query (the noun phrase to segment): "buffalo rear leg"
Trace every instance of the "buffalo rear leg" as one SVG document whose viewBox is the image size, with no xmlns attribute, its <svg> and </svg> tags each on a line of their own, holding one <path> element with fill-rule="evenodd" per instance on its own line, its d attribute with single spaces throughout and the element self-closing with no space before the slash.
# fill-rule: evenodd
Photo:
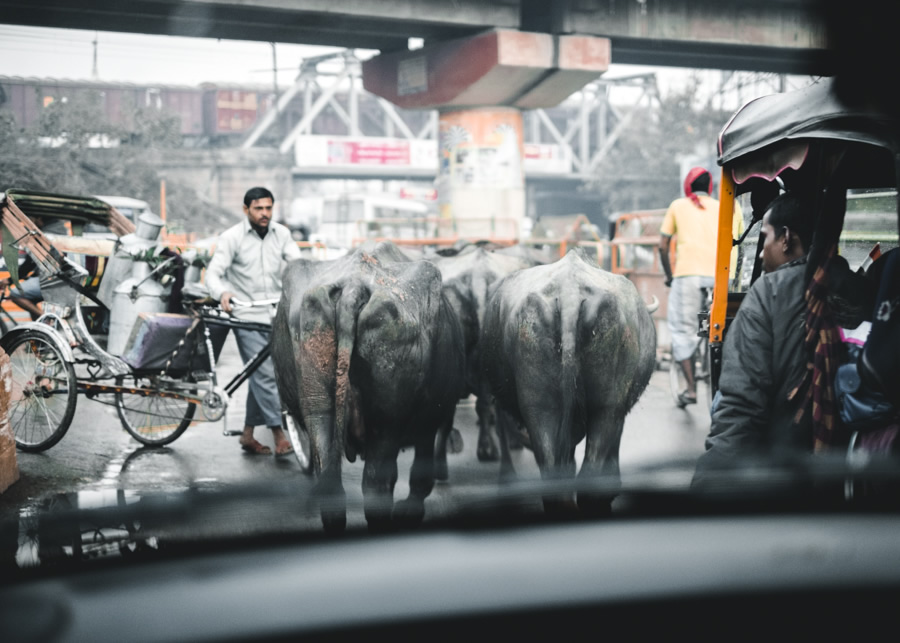
<svg viewBox="0 0 900 643">
<path fill-rule="evenodd" d="M 561 419 L 564 415 L 562 407 L 547 400 L 540 404 L 522 405 L 522 415 L 530 437 L 532 449 L 543 480 L 551 481 L 560 480 L 575 480 L 575 446 L 572 437 L 573 428 L 570 421 L 563 427 Z M 576 510 L 574 493 L 562 491 L 554 494 L 546 494 L 543 498 L 545 513 L 556 515 L 569 515 Z"/>
<path fill-rule="evenodd" d="M 426 431 L 415 439 L 415 453 L 409 479 L 410 491 L 409 497 L 398 503 L 394 509 L 394 520 L 405 525 L 413 525 L 421 523 L 424 518 L 424 501 L 431 493 L 434 487 L 435 479 L 435 461 L 433 451 L 429 446 L 434 443 L 434 434 Z M 452 426 L 452 415 L 444 421 Z"/>
<path fill-rule="evenodd" d="M 500 455 L 498 449 L 498 434 L 496 418 L 491 400 L 491 395 L 482 393 L 476 397 L 476 412 L 479 429 L 477 447 L 477 458 L 483 462 L 492 462 L 497 461 Z"/>
<path fill-rule="evenodd" d="M 342 466 L 343 450 L 337 448 L 329 436 L 328 429 L 333 422 L 333 415 L 315 416 L 307 424 L 312 428 L 309 432 L 311 459 L 311 469 L 317 479 L 312 495 L 318 505 L 324 529 L 328 533 L 341 533 L 346 527 L 346 512 L 347 508 L 346 495 L 342 482 Z"/>
<path fill-rule="evenodd" d="M 508 437 L 510 428 L 516 426 L 516 421 L 510 413 L 498 406 L 497 405 L 496 410 L 497 423 L 500 448 L 500 474 L 499 479 L 501 484 L 510 483 L 516 481 L 516 472 L 511 458 Z"/>
<path fill-rule="evenodd" d="M 612 501 L 617 494 L 620 487 L 619 450 L 625 415 L 611 409 L 601 409 L 593 412 L 588 424 L 584 458 L 579 476 L 598 488 L 596 492 L 583 491 L 578 494 L 577 500 L 579 509 L 584 513 L 593 516 L 602 516 L 610 514 Z"/>
<path fill-rule="evenodd" d="M 364 500 L 364 511 L 368 526 L 371 531 L 383 531 L 390 526 L 391 515 L 393 507 L 393 494 L 398 476 L 397 459 L 399 451 L 399 446 L 395 441 L 382 438 L 367 448 L 363 473 L 362 485 Z"/>
<path fill-rule="evenodd" d="M 449 478 L 449 473 L 447 459 L 448 445 L 453 429 L 454 412 L 450 414 L 449 418 L 442 422 L 438 429 L 434 446 L 434 476 L 437 481 L 442 482 L 446 482 Z"/>
</svg>

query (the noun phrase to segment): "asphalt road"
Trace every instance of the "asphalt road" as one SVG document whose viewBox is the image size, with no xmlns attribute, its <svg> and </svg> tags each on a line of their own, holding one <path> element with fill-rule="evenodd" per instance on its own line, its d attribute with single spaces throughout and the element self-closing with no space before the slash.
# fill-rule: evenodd
<svg viewBox="0 0 900 643">
<path fill-rule="evenodd" d="M 224 419 L 217 422 L 197 422 L 169 447 L 158 449 L 142 448 L 120 425 L 114 408 L 79 397 L 75 418 L 67 434 L 57 445 L 40 454 L 17 453 L 21 479 L 0 496 L 0 519 L 15 519 L 59 493 L 80 492 L 81 503 L 99 501 L 117 489 L 138 495 L 194 488 L 213 490 L 238 487 L 296 489 L 286 499 L 247 509 L 248 514 L 227 516 L 238 530 L 259 520 L 274 521 L 287 529 L 319 526 L 318 516 L 307 510 L 304 501 L 312 482 L 293 458 L 283 459 L 245 454 L 239 447 L 237 437 L 223 435 L 223 428 L 242 428 L 246 385 L 237 392 Z M 701 452 L 709 426 L 708 412 L 700 404 L 678 410 L 671 401 L 667 371 L 655 371 L 647 389 L 626 420 L 619 456 L 624 483 L 647 467 L 674 459 L 696 458 Z M 455 424 L 463 436 L 463 451 L 449 456 L 450 482 L 438 485 L 426 502 L 426 517 L 448 511 L 469 490 L 497 484 L 499 464 L 479 462 L 475 454 L 476 436 L 474 402 L 466 399 L 459 404 Z M 344 483 L 348 496 L 350 527 L 363 525 L 361 484 L 363 463 L 344 463 Z M 219 363 L 220 381 L 225 381 L 241 367 L 234 340 L 229 337 Z M 413 454 L 410 449 L 400 454 L 395 500 L 408 494 L 407 477 Z M 514 452 L 514 464 L 521 478 L 538 476 L 533 456 L 529 450 Z M 271 434 L 265 427 L 256 430 L 258 440 L 273 447 Z M 674 484 L 689 484 L 683 472 Z"/>
</svg>

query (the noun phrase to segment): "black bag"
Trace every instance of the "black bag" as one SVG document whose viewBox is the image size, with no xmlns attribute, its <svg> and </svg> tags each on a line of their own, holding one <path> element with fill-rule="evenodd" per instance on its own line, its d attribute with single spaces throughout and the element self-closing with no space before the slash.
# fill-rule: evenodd
<svg viewBox="0 0 900 643">
<path fill-rule="evenodd" d="M 841 420 L 845 427 L 851 431 L 862 431 L 881 428 L 892 422 L 897 415 L 897 411 L 891 402 L 882 394 L 864 384 L 859 375 L 856 360 L 839 366 L 835 380 L 835 391 Z"/>
<path fill-rule="evenodd" d="M 209 371 L 209 361 L 202 326 L 194 327 L 194 320 L 188 316 L 166 313 L 140 313 L 122 355 L 122 359 L 137 371 L 147 372 L 164 371 L 170 375 L 179 376 L 188 371 Z M 217 361 L 225 341 L 229 329 L 225 327 L 209 325 L 214 354 L 214 361 Z"/>
</svg>

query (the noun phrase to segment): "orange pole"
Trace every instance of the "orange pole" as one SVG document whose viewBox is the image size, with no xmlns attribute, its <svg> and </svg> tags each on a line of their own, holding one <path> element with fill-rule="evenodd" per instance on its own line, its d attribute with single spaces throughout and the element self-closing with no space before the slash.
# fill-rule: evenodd
<svg viewBox="0 0 900 643">
<path fill-rule="evenodd" d="M 725 322 L 727 307 L 730 266 L 733 244 L 733 222 L 735 195 L 735 188 L 729 167 L 723 167 L 720 184 L 719 208 L 715 279 L 712 308 L 710 315 L 710 324 L 709 339 L 710 343 L 722 343 L 724 336 Z"/>
</svg>

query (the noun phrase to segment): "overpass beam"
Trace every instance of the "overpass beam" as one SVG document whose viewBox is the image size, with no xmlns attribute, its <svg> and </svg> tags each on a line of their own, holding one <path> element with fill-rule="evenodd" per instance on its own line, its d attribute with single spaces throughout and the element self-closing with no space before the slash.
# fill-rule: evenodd
<svg viewBox="0 0 900 643">
<path fill-rule="evenodd" d="M 405 109 L 437 109 L 439 114 L 439 169 L 437 186 L 442 215 L 455 219 L 459 235 L 469 236 L 517 238 L 526 212 L 523 165 L 523 122 L 521 110 L 555 106 L 609 69 L 611 43 L 605 38 L 575 35 L 557 36 L 504 29 L 495 29 L 467 38 L 432 44 L 417 50 L 381 54 L 363 62 L 363 85 L 368 91 Z"/>
<path fill-rule="evenodd" d="M 664 2 L 613 0 L 580 0 L 564 4 L 566 9 L 557 16 L 559 32 L 588 34 L 610 38 L 615 63 L 671 66 L 802 74 L 829 74 L 834 62 L 828 52 L 827 36 L 820 4 L 815 0 L 761 0 L 725 3 L 720 0 L 675 0 Z"/>
</svg>

